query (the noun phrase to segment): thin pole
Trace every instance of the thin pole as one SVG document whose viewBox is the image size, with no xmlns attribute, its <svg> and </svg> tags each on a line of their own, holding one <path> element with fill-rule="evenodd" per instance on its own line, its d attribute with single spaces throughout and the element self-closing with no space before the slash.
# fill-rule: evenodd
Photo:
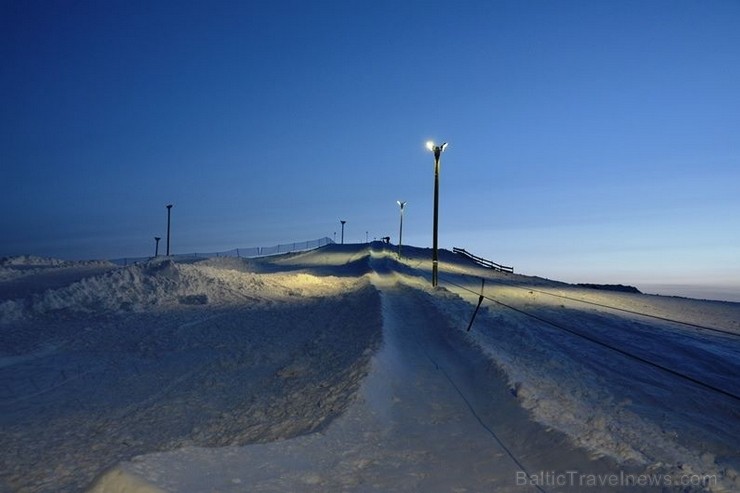
<svg viewBox="0 0 740 493">
<path fill-rule="evenodd" d="M 170 233 L 171 227 L 170 229 L 171 223 L 171 208 L 174 206 L 171 204 L 166 205 L 167 211 L 167 229 L 166 256 L 170 256 Z"/>
<path fill-rule="evenodd" d="M 404 209 L 406 202 L 396 201 L 399 205 L 400 209 L 400 223 L 399 234 L 398 255 L 400 259 L 402 256 L 402 239 L 403 225 Z"/>
<path fill-rule="evenodd" d="M 344 226 L 346 222 L 345 220 L 340 220 L 341 226 L 341 244 L 344 244 Z"/>
<path fill-rule="evenodd" d="M 159 242 L 161 239 L 161 237 L 154 237 L 155 241 L 155 257 L 159 256 L 158 255 L 158 252 Z"/>
</svg>

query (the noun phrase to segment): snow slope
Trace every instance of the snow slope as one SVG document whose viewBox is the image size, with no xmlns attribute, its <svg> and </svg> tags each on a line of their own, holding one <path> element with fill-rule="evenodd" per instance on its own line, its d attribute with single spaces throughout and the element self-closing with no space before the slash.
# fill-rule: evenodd
<svg viewBox="0 0 740 493">
<path fill-rule="evenodd" d="M 99 473 L 93 491 L 575 491 L 625 491 L 624 483 L 599 485 L 588 481 L 658 479 L 658 485 L 628 485 L 630 491 L 740 491 L 740 404 L 740 304 L 590 290 L 538 278 L 493 272 L 447 252 L 441 252 L 439 289 L 429 288 L 430 251 L 406 247 L 400 262 L 394 252 L 377 245 L 332 245 L 315 251 L 260 260 L 212 259 L 195 263 L 156 262 L 114 270 L 0 304 L 2 413 L 0 491 L 80 491 Z M 485 279 L 484 301 L 470 332 L 465 332 L 481 291 L 481 279 Z"/>
<path fill-rule="evenodd" d="M 471 332 L 471 337 L 507 374 L 512 389 L 521 403 L 538 421 L 568 434 L 575 443 L 595 454 L 666 471 L 674 477 L 686 474 L 709 474 L 723 477 L 726 491 L 736 491 L 739 487 L 737 475 L 740 456 L 740 384 L 740 343 L 737 304 L 676 299 L 585 290 L 571 287 L 505 280 L 486 289 L 487 295 L 501 303 L 489 302 L 476 321 L 478 329 Z M 480 282 L 472 282 L 464 276 L 448 274 L 458 285 L 451 288 L 472 303 L 478 297 L 470 292 L 480 290 Z M 458 303 L 457 318 L 462 325 L 470 317 L 469 306 Z M 454 302 L 443 302 L 451 316 L 455 316 Z M 563 328 L 585 335 L 588 339 L 575 336 Z M 698 385 L 676 373 L 708 385 Z M 596 344 L 593 340 L 603 342 L 612 348 Z M 613 347 L 636 358 L 614 351 Z"/>
</svg>

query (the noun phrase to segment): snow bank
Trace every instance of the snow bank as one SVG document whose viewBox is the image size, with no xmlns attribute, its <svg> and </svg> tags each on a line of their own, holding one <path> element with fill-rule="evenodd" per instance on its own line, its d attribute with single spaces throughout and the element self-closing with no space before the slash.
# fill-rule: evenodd
<svg viewBox="0 0 740 493">
<path fill-rule="evenodd" d="M 219 447 L 257 441 L 274 441 L 321 429 L 349 405 L 367 371 L 369 360 L 380 339 L 380 299 L 368 280 L 349 277 L 316 277 L 304 272 L 263 274 L 250 273 L 248 265 L 217 261 L 189 264 L 160 260 L 110 272 L 2 306 L 15 308 L 14 320 L 3 324 L 3 346 L 0 350 L 0 444 L 0 491 L 59 492 L 80 491 L 106 468 L 139 454 L 188 446 Z M 115 482 L 124 491 L 137 491 L 141 484 Z"/>
</svg>

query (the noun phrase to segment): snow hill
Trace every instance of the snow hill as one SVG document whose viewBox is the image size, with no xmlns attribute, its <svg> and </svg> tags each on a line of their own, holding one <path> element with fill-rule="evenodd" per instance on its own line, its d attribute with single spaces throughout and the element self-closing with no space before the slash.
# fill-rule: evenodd
<svg viewBox="0 0 740 493">
<path fill-rule="evenodd" d="M 99 262 L 65 262 L 28 257 L 0 261 L 0 492 L 131 491 L 740 491 L 740 304 L 605 291 L 486 269 L 449 251 L 440 252 L 440 287 L 430 287 L 430 250 L 404 246 L 402 259 L 390 245 L 330 245 L 313 251 L 258 259 L 221 258 L 175 262 L 165 257 L 125 267 Z M 483 303 L 470 326 L 479 299 Z"/>
</svg>

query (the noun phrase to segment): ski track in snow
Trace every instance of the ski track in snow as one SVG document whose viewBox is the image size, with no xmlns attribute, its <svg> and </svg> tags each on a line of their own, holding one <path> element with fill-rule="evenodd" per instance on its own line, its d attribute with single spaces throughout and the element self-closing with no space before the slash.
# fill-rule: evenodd
<svg viewBox="0 0 740 493">
<path fill-rule="evenodd" d="M 526 461 L 534 467 L 552 463 L 549 458 L 529 451 L 534 448 L 561 447 L 574 462 L 589 462 L 592 471 L 607 471 L 613 464 L 606 460 L 592 461 L 583 453 L 566 444 L 563 436 L 541 432 L 516 405 L 497 369 L 450 327 L 434 306 L 426 293 L 383 281 L 383 345 L 378 353 L 353 405 L 323 432 L 289 440 L 236 448 L 209 449 L 193 448 L 146 456 L 124 465 L 102 478 L 94 491 L 103 491 L 111 485 L 146 478 L 148 484 L 167 491 L 194 492 L 214 490 L 224 492 L 252 491 L 257 492 L 295 491 L 525 491 L 537 491 L 510 484 L 519 467 L 485 428 L 502 426 L 498 432 L 513 444 L 517 436 L 527 436 L 527 446 L 515 447 L 516 453 L 526 451 Z M 498 405 L 492 406 L 488 399 L 479 400 L 474 393 L 484 389 L 497 397 Z M 513 419 L 518 425 L 516 432 L 509 427 Z"/>
<path fill-rule="evenodd" d="M 486 296 L 739 395 L 740 338 L 655 318 L 671 319 L 740 334 L 740 304 L 596 291 L 531 277 L 493 272 L 442 251 L 440 289 L 430 289 L 428 251 L 406 247 L 403 261 L 381 246 L 335 245 L 315 251 L 260 260 L 222 259 L 177 263 L 164 259 L 118 269 L 102 263 L 74 263 L 26 258 L 0 264 L 0 444 L 0 491 L 83 491 L 98 475 L 97 491 L 327 491 L 538 491 L 514 483 L 516 471 L 578 471 L 588 474 L 714 474 L 713 491 L 740 491 L 740 419 L 738 402 L 578 338 L 486 299 L 470 333 L 466 331 L 484 277 Z M 703 491 L 699 487 L 641 488 L 631 486 L 628 491 Z M 574 491 L 550 484 L 545 491 Z"/>
</svg>

